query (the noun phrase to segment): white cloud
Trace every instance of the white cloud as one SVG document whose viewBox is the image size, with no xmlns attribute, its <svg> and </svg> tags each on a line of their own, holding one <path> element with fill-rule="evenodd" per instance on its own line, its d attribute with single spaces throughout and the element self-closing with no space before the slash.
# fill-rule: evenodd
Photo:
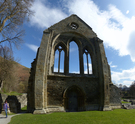
<svg viewBox="0 0 135 124">
<path fill-rule="evenodd" d="M 71 0 L 65 1 L 67 0 L 61 0 L 62 3 L 65 8 L 64 9 L 68 11 L 68 15 L 61 10 L 63 9 L 48 6 L 47 1 L 47 0 L 43 4 L 43 0 L 36 0 L 34 3 L 33 7 L 31 9 L 35 11 L 35 16 L 31 17 L 30 22 L 33 26 L 37 26 L 41 28 L 47 28 L 63 19 L 69 15 L 74 14 L 76 14 L 86 22 L 92 28 L 95 33 L 97 33 L 98 37 L 103 40 L 105 45 L 110 47 L 118 51 L 120 56 L 129 55 L 130 55 L 131 59 L 131 60 L 135 62 L 135 41 L 134 43 L 135 35 L 135 15 L 130 18 L 126 17 L 120 10 L 113 5 L 109 5 L 107 10 L 100 10 L 98 6 L 91 0 L 82 0 L 84 1 L 78 0 Z M 134 81 L 135 67 L 132 69 L 127 70 L 123 70 L 120 72 L 116 72 L 112 71 L 112 80 L 113 80 L 119 83 L 122 79 L 126 80 L 122 83 L 128 83 L 129 80 Z M 111 65 L 112 68 L 117 67 L 117 65 Z M 125 13 L 127 14 L 130 12 L 128 11 Z"/>
<path fill-rule="evenodd" d="M 109 63 L 109 64 L 111 68 L 116 68 L 118 66 L 116 65 L 112 65 L 112 62 Z"/>
<path fill-rule="evenodd" d="M 35 52 L 37 52 L 37 50 L 39 46 L 38 46 L 31 44 L 25 44 L 25 45 Z"/>
<path fill-rule="evenodd" d="M 112 68 L 116 68 L 118 66 L 116 65 L 111 65 Z"/>
<path fill-rule="evenodd" d="M 129 12 L 129 10 L 127 10 L 126 13 L 127 15 Z"/>
<path fill-rule="evenodd" d="M 72 72 L 71 73 L 79 74 L 81 72 L 77 71 L 74 71 Z"/>
<path fill-rule="evenodd" d="M 124 85 L 130 85 L 129 84 L 130 81 L 132 83 L 135 79 L 135 67 L 133 68 L 132 68 L 128 70 L 123 70 L 120 72 L 111 71 L 112 73 L 112 81 L 113 81 L 118 84 L 118 83 L 123 82 Z M 123 80 L 125 81 L 122 81 Z M 127 81 L 127 84 L 126 83 Z"/>
<path fill-rule="evenodd" d="M 67 18 L 67 15 L 61 11 L 61 10 L 56 7 L 56 8 L 50 6 L 50 7 L 46 5 L 48 4 L 47 1 L 37 0 L 35 0 L 35 1 L 31 9 L 32 10 L 36 13 L 33 14 L 35 15 L 30 18 L 30 23 L 35 26 L 38 26 L 40 28 L 47 28 L 51 26 L 51 25 L 56 23 L 65 18 L 66 16 Z"/>
<path fill-rule="evenodd" d="M 135 61 L 135 30 L 130 34 L 129 39 L 129 41 L 127 47 L 128 50 L 130 54 L 132 60 Z M 134 23 L 135 23 L 135 22 L 134 21 Z"/>
<path fill-rule="evenodd" d="M 76 14 L 81 18 L 89 25 L 93 28 L 94 32 L 96 32 L 99 38 L 103 40 L 106 46 L 108 46 L 118 51 L 120 56 L 129 55 L 131 56 L 131 60 L 135 62 L 135 58 L 134 49 L 130 50 L 128 46 L 135 46 L 135 42 L 131 42 L 132 36 L 133 31 L 135 31 L 135 17 L 129 18 L 124 15 L 120 10 L 113 5 L 108 5 L 108 10 L 104 11 L 100 10 L 96 4 L 91 0 L 85 0 L 81 1 L 75 0 L 71 0 L 65 1 L 67 0 L 61 0 L 61 4 L 63 4 L 65 11 L 66 9 L 68 14 L 69 12 L 69 15 L 74 14 Z M 63 19 L 68 16 L 67 14 L 63 12 L 61 8 L 56 7 L 52 7 L 49 5 L 47 0 L 43 1 L 44 0 L 35 0 L 35 1 L 31 9 L 35 11 L 35 15 L 30 18 L 30 21 L 32 25 L 37 26 L 41 28 L 47 28 Z M 129 13 L 129 11 L 126 12 Z"/>
<path fill-rule="evenodd" d="M 129 44 L 130 46 L 129 38 L 130 40 L 130 35 L 135 29 L 135 17 L 129 18 L 125 16 L 122 13 L 122 12 L 113 5 L 109 5 L 107 11 L 101 11 L 95 3 L 91 0 L 85 0 L 81 1 L 75 0 L 69 0 L 67 1 L 65 6 L 66 6 L 69 13 L 70 14 L 76 14 L 81 18 L 89 25 L 90 25 L 97 34 L 99 38 L 100 38 L 105 41 L 104 42 L 106 46 L 109 46 L 118 51 L 120 56 L 129 55 L 131 56 L 132 61 L 135 61 L 135 54 L 132 53 L 127 47 Z M 134 45 L 135 47 L 135 42 L 131 45 Z"/>
<path fill-rule="evenodd" d="M 54 67 L 54 72 L 58 72 L 58 68 Z M 60 72 L 64 72 L 64 70 L 62 69 L 60 69 Z"/>
<path fill-rule="evenodd" d="M 84 74 L 88 74 L 87 67 L 87 63 L 84 63 L 85 68 L 84 73 Z M 89 63 L 89 74 L 92 74 L 92 64 Z"/>
<path fill-rule="evenodd" d="M 124 80 L 122 84 L 128 86 L 129 87 L 132 83 L 134 81 Z"/>
</svg>

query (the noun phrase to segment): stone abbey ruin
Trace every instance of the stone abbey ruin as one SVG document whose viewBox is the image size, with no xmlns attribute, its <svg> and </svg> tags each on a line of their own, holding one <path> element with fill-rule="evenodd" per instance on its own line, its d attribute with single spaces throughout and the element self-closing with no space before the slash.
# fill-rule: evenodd
<svg viewBox="0 0 135 124">
<path fill-rule="evenodd" d="M 110 110 L 121 107 L 120 93 L 117 87 L 111 83 L 111 78 L 110 67 L 108 64 L 104 49 L 103 43 L 92 30 L 92 28 L 76 15 L 71 15 L 71 16 L 55 24 L 49 28 L 44 31 L 40 47 L 39 48 L 35 59 L 32 64 L 31 73 L 29 80 L 28 89 L 28 99 L 27 108 L 29 112 L 33 112 L 34 114 L 52 112 L 59 111 L 64 112 L 83 111 L 98 110 L 103 111 Z M 69 43 L 73 41 L 78 45 L 79 59 L 79 65 L 80 73 L 78 74 L 73 73 L 69 73 Z M 59 52 L 59 61 L 60 57 L 61 51 L 64 51 L 64 69 L 61 73 L 60 66 L 60 60 L 58 63 L 58 71 L 56 72 L 54 71 L 54 67 L 55 53 L 57 49 Z M 87 75 L 84 71 L 84 62 L 83 55 L 86 54 L 86 56 L 90 55 L 91 59 L 92 67 L 92 75 L 89 71 L 89 67 L 88 58 L 87 56 Z"/>
</svg>

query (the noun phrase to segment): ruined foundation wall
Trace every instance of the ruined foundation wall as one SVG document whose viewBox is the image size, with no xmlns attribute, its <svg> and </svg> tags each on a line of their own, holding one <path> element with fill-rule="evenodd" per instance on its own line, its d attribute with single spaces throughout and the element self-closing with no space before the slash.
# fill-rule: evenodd
<svg viewBox="0 0 135 124">
<path fill-rule="evenodd" d="M 120 90 L 118 87 L 112 84 L 110 84 L 110 105 L 112 109 L 119 108 L 121 108 L 121 103 Z"/>
</svg>

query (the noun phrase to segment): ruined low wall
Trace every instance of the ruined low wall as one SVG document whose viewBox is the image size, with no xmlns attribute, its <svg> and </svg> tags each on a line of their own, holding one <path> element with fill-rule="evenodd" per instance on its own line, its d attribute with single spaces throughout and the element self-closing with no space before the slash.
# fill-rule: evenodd
<svg viewBox="0 0 135 124">
<path fill-rule="evenodd" d="M 121 108 L 121 102 L 120 91 L 118 87 L 112 84 L 110 84 L 110 105 L 113 109 L 120 108 Z"/>
<path fill-rule="evenodd" d="M 27 95 L 25 92 L 24 94 L 15 96 L 13 95 L 10 96 L 5 94 L 0 94 L 0 114 L 3 109 L 3 104 L 5 101 L 6 99 L 9 104 L 10 110 L 10 111 L 15 113 L 19 113 L 22 107 L 26 106 L 27 104 Z"/>
</svg>

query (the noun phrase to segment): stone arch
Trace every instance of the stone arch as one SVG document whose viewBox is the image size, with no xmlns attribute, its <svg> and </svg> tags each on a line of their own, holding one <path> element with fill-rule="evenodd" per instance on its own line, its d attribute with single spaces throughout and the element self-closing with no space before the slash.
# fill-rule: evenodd
<svg viewBox="0 0 135 124">
<path fill-rule="evenodd" d="M 59 42 L 53 46 L 54 52 L 56 50 L 58 46 L 62 46 L 65 53 L 67 50 L 67 48 L 63 41 L 61 41 Z"/>
<path fill-rule="evenodd" d="M 81 62 L 80 57 L 80 48 L 77 43 L 76 40 L 71 40 L 68 45 L 69 46 L 68 49 L 68 53 L 69 57 L 68 55 L 69 63 L 69 74 L 80 74 L 80 60 Z"/>
<path fill-rule="evenodd" d="M 90 48 L 87 44 L 84 48 L 83 46 L 83 53 L 84 55 L 84 51 L 87 50 L 90 55 L 91 59 L 92 69 L 92 74 L 96 75 L 96 69 L 97 71 L 96 66 L 96 60 L 95 55 L 94 48 Z"/>
<path fill-rule="evenodd" d="M 79 48 L 81 44 L 82 45 L 81 41 L 76 38 L 76 36 L 79 36 L 85 39 L 90 45 L 92 49 L 92 52 L 94 50 L 94 46 L 93 45 L 86 36 L 83 35 L 77 32 L 69 31 L 65 32 L 62 32 L 58 34 L 53 38 L 52 42 L 52 46 L 54 46 L 55 43 L 60 36 L 66 34 L 68 34 L 73 37 L 69 37 L 68 41 L 67 39 L 67 43 L 68 45 L 70 41 L 74 40 L 78 41 L 75 43 L 77 43 Z"/>
<path fill-rule="evenodd" d="M 89 54 L 92 56 L 94 56 L 95 52 L 94 53 L 94 48 L 91 46 L 90 48 L 89 45 L 85 45 L 83 48 L 83 54 L 86 48 L 87 51 L 88 49 Z"/>
<path fill-rule="evenodd" d="M 68 56 L 68 67 L 69 65 L 69 46 L 70 42 L 74 41 L 77 45 L 78 47 L 79 61 L 78 59 L 79 63 L 79 68 L 80 72 L 79 70 L 80 73 L 78 74 L 82 74 L 83 70 L 83 66 L 82 53 L 82 43 L 79 39 L 74 36 L 74 37 L 69 38 L 67 42 L 67 46 Z M 68 69 L 68 74 L 69 72 L 69 67 Z"/>
<path fill-rule="evenodd" d="M 69 87 L 64 91 L 63 95 L 63 99 L 65 111 L 69 112 L 78 111 L 84 111 L 85 109 L 85 95 L 86 97 L 85 93 L 82 88 L 81 88 L 76 85 L 73 85 Z"/>
<path fill-rule="evenodd" d="M 52 51 L 53 55 L 53 59 L 52 72 L 54 72 L 54 63 L 55 57 L 55 53 L 59 46 L 61 46 L 63 51 L 64 51 L 64 74 L 65 72 L 66 60 L 67 48 L 65 44 L 63 44 L 65 43 L 61 41 L 59 42 L 58 43 L 54 45 L 52 50 L 53 52 Z M 58 71 L 58 73 L 59 73 L 59 72 Z"/>
<path fill-rule="evenodd" d="M 90 54 L 92 61 L 96 60 L 94 59 L 95 57 L 94 58 L 95 51 L 94 47 L 91 41 L 85 36 L 77 32 L 71 31 L 66 31 L 68 32 L 64 31 L 66 32 L 62 32 L 58 34 L 53 38 L 52 43 L 54 52 L 52 51 L 54 54 L 55 50 L 54 50 L 59 43 L 62 44 L 65 51 L 65 56 L 66 56 L 64 65 L 67 65 L 66 66 L 66 67 L 64 66 L 64 70 L 64 74 L 69 74 L 69 46 L 70 42 L 74 41 L 77 45 L 78 46 L 79 58 L 79 67 L 80 73 L 78 74 L 83 75 L 84 73 L 84 67 L 83 54 L 83 50 L 84 46 L 83 45 L 83 41 L 82 41 L 78 38 L 80 37 L 87 42 L 87 45 L 86 44 L 85 42 L 85 46 L 90 46 L 89 47 L 91 48 L 89 48 Z M 62 36 L 67 36 L 66 37 L 66 38 L 64 37 L 64 40 L 65 42 L 62 41 L 60 37 Z M 94 73 L 94 71 L 96 75 L 96 69 L 95 69 L 91 71 Z M 54 65 L 50 66 L 53 67 L 54 67 Z M 53 61 L 54 63 L 54 58 Z M 96 67 L 95 65 L 94 67 Z M 71 72 L 70 74 L 72 74 Z"/>
<path fill-rule="evenodd" d="M 77 38 L 75 37 L 71 37 L 73 38 L 69 38 L 69 40 L 67 42 L 68 49 L 69 47 L 70 42 L 74 41 L 78 46 L 79 49 L 82 45 L 81 41 Z"/>
</svg>

